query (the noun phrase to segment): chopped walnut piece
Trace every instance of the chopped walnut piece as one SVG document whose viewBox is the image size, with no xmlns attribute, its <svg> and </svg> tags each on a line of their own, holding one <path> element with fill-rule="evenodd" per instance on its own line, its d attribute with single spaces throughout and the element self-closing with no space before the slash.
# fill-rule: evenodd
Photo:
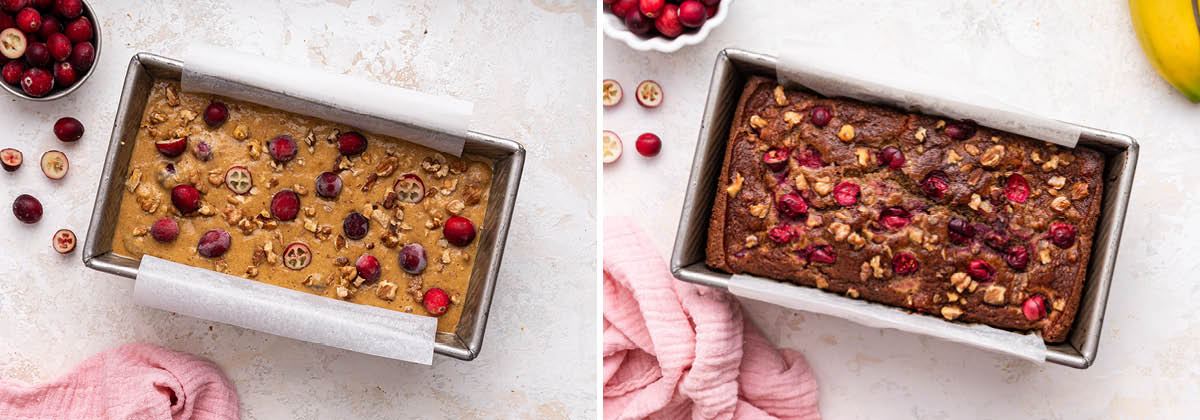
<svg viewBox="0 0 1200 420">
<path fill-rule="evenodd" d="M 1088 196 L 1088 184 L 1085 182 L 1078 182 L 1072 186 L 1070 199 L 1074 200 L 1080 200 Z"/>
<path fill-rule="evenodd" d="M 1053 176 L 1048 180 L 1048 184 L 1051 188 L 1056 189 L 1061 189 L 1065 185 L 1066 181 L 1065 177 L 1059 176 Z"/>
<path fill-rule="evenodd" d="M 180 105 L 178 94 L 173 86 L 168 85 L 165 89 L 165 95 L 167 104 L 173 107 L 176 107 Z"/>
<path fill-rule="evenodd" d="M 190 110 L 185 109 L 185 110 L 180 111 L 179 115 L 183 122 L 189 122 L 193 120 L 197 117 L 196 113 Z"/>
<path fill-rule="evenodd" d="M 1049 160 L 1042 164 L 1041 169 L 1045 172 L 1049 172 L 1057 169 L 1059 165 L 1060 160 L 1059 155 L 1053 155 Z"/>
<path fill-rule="evenodd" d="M 463 202 L 459 200 L 453 200 L 446 204 L 445 208 L 450 214 L 454 215 L 458 215 L 466 208 Z"/>
<path fill-rule="evenodd" d="M 748 235 L 745 239 L 745 248 L 752 248 L 756 247 L 759 243 L 758 237 L 755 235 Z"/>
<path fill-rule="evenodd" d="M 960 294 L 967 289 L 971 282 L 972 281 L 967 273 L 963 272 L 954 272 L 950 277 L 950 282 Z"/>
<path fill-rule="evenodd" d="M 955 306 L 944 306 L 941 310 L 942 316 L 948 320 L 953 320 L 962 315 L 963 311 L 959 307 Z"/>
<path fill-rule="evenodd" d="M 834 239 L 837 241 L 842 241 L 846 239 L 851 232 L 851 228 L 849 225 L 839 222 L 833 222 L 829 225 L 829 229 L 834 235 Z"/>
<path fill-rule="evenodd" d="M 832 178 L 828 176 L 817 176 L 813 185 L 813 190 L 819 194 L 819 195 L 824 196 L 830 193 L 834 187 L 834 184 Z"/>
<path fill-rule="evenodd" d="M 396 284 L 385 280 L 380 282 L 376 289 L 376 296 L 381 299 L 391 301 L 395 299 L 398 288 Z"/>
<path fill-rule="evenodd" d="M 947 292 L 947 301 L 953 303 L 953 302 L 957 302 L 959 298 L 958 294 L 954 292 Z"/>
<path fill-rule="evenodd" d="M 750 214 L 756 217 L 760 218 L 764 218 L 767 216 L 770 205 L 764 203 L 760 203 L 749 206 L 749 210 Z"/>
<path fill-rule="evenodd" d="M 848 243 L 849 243 L 853 246 L 855 250 L 861 249 L 866 244 L 866 240 L 860 235 L 856 232 L 852 232 L 847 238 Z"/>
<path fill-rule="evenodd" d="M 979 210 L 982 204 L 982 200 L 979 194 L 975 194 L 973 193 L 967 206 L 973 210 Z"/>
<path fill-rule="evenodd" d="M 968 143 L 964 145 L 964 150 L 969 154 L 973 156 L 978 156 L 981 152 L 974 144 Z"/>
<path fill-rule="evenodd" d="M 1057 311 L 1062 311 L 1065 307 L 1065 300 L 1061 298 L 1057 298 L 1055 299 L 1054 299 L 1052 304 L 1052 308 Z"/>
<path fill-rule="evenodd" d="M 167 115 L 163 113 L 159 112 L 152 112 L 150 116 L 150 120 L 152 124 L 159 124 L 165 122 L 167 119 Z"/>
<path fill-rule="evenodd" d="M 1071 204 L 1070 200 L 1063 196 L 1058 196 L 1051 201 L 1051 208 L 1059 212 L 1063 212 L 1070 208 Z"/>
<path fill-rule="evenodd" d="M 913 227 L 908 230 L 908 237 L 910 241 L 914 244 L 922 244 L 924 237 L 924 231 L 915 227 Z"/>
<path fill-rule="evenodd" d="M 946 122 L 943 120 L 938 120 L 935 124 L 935 129 L 941 129 L 945 127 L 946 126 Z"/>
<path fill-rule="evenodd" d="M 799 191 L 809 190 L 809 186 L 805 176 L 802 174 L 796 176 L 794 183 L 795 188 Z"/>
<path fill-rule="evenodd" d="M 347 282 L 355 280 L 358 276 L 357 269 L 353 266 L 348 265 L 339 267 L 339 274 L 342 281 Z"/>
<path fill-rule="evenodd" d="M 839 130 L 837 136 L 843 141 L 849 142 L 855 138 L 855 130 L 853 126 L 849 124 L 844 124 Z"/>
<path fill-rule="evenodd" d="M 343 286 L 338 286 L 336 289 L 336 293 L 338 297 L 344 299 L 348 297 L 349 295 L 349 290 L 347 287 Z"/>
<path fill-rule="evenodd" d="M 927 136 L 927 132 L 926 128 L 922 127 L 919 127 L 914 135 L 914 138 L 919 142 L 924 142 Z"/>
<path fill-rule="evenodd" d="M 140 237 L 146 235 L 149 231 L 148 227 L 140 226 L 135 228 L 134 228 L 132 232 L 132 236 L 136 237 Z"/>
<path fill-rule="evenodd" d="M 246 278 L 255 278 L 259 273 L 259 269 L 255 266 L 251 265 L 246 268 L 244 272 Z"/>
<path fill-rule="evenodd" d="M 1005 301 L 1005 294 L 1007 290 L 1005 287 L 993 284 L 988 286 L 985 289 L 983 298 L 984 302 L 993 305 L 1004 305 Z"/>
<path fill-rule="evenodd" d="M 335 249 L 338 250 L 344 249 L 346 245 L 346 241 L 343 235 L 338 235 L 335 240 Z"/>
<path fill-rule="evenodd" d="M 731 183 L 726 189 L 726 191 L 730 197 L 736 197 L 740 191 L 743 185 L 744 179 L 740 173 L 735 173 L 734 179 Z"/>
<path fill-rule="evenodd" d="M 328 286 L 329 282 L 327 277 L 322 274 L 318 273 L 309 273 L 302 282 L 302 285 L 312 288 L 317 289 L 322 289 Z"/>
<path fill-rule="evenodd" d="M 857 166 L 864 168 L 873 168 L 877 165 L 875 161 L 875 154 L 869 149 L 859 147 L 853 152 L 857 159 Z"/>
<path fill-rule="evenodd" d="M 777 85 L 774 90 L 773 93 L 775 101 L 778 106 L 785 106 L 789 103 L 784 90 L 783 86 Z"/>
<path fill-rule="evenodd" d="M 962 160 L 962 158 L 956 151 L 952 149 L 948 149 L 947 151 L 946 164 L 955 164 Z"/>
<path fill-rule="evenodd" d="M 126 190 L 131 193 L 135 192 L 137 188 L 140 184 L 142 179 L 142 173 L 140 169 L 134 168 L 131 172 L 125 183 Z"/>
<path fill-rule="evenodd" d="M 750 126 L 755 129 L 760 129 L 764 128 L 768 125 L 767 121 L 757 115 L 752 115 L 749 120 Z"/>
<path fill-rule="evenodd" d="M 399 236 L 391 233 L 384 233 L 380 238 L 381 243 L 386 247 L 390 248 L 394 248 L 398 246 L 400 242 Z"/>
<path fill-rule="evenodd" d="M 883 278 L 884 272 L 883 268 L 881 264 L 881 256 L 877 255 L 870 260 L 869 265 L 872 270 L 872 276 L 879 279 Z"/>
<path fill-rule="evenodd" d="M 802 114 L 790 111 L 786 111 L 783 116 L 784 121 L 790 125 L 796 125 L 802 122 L 803 118 Z"/>
<path fill-rule="evenodd" d="M 980 164 L 985 167 L 989 168 L 993 168 L 999 165 L 1005 154 L 1005 147 L 1002 145 L 994 145 L 987 150 L 980 159 Z"/>
</svg>

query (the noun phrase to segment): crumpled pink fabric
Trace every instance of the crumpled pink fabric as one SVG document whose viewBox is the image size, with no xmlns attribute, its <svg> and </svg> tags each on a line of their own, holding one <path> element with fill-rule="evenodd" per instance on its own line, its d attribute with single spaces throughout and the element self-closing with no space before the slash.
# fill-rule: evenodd
<svg viewBox="0 0 1200 420">
<path fill-rule="evenodd" d="M 611 217 L 605 220 L 603 269 L 604 316 L 603 349 L 604 419 L 786 419 L 819 420 L 817 381 L 802 355 L 788 348 L 778 352 L 751 322 L 744 318 L 736 298 L 725 292 L 676 280 L 649 241 L 631 219 Z"/>
<path fill-rule="evenodd" d="M 97 420 L 101 419 L 124 420 L 227 420 L 240 418 L 238 399 L 233 386 L 213 362 L 194 355 L 144 343 L 130 343 L 107 350 L 91 357 L 78 365 L 70 373 L 50 382 L 31 386 L 8 381 L 0 381 L 0 420 Z"/>
</svg>

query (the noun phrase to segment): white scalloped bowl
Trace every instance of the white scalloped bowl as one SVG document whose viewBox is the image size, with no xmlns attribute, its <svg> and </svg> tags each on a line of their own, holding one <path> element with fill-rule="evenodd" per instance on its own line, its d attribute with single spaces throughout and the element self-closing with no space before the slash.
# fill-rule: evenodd
<svg viewBox="0 0 1200 420">
<path fill-rule="evenodd" d="M 666 53 L 672 53 L 685 46 L 698 44 L 704 40 L 712 30 L 721 24 L 729 14 L 729 9 L 734 0 L 723 0 L 718 7 L 718 12 L 703 25 L 695 31 L 687 32 L 673 39 L 657 35 L 653 36 L 640 36 L 629 31 L 624 24 L 622 19 L 610 12 L 606 6 L 601 10 L 602 16 L 602 22 L 605 35 L 611 38 L 622 40 L 632 49 L 640 51 L 656 51 Z"/>
</svg>

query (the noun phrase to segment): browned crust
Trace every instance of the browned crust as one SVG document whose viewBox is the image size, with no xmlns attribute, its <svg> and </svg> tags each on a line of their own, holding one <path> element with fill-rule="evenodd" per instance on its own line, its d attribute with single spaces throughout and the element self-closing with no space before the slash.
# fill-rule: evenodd
<svg viewBox="0 0 1200 420">
<path fill-rule="evenodd" d="M 717 189 L 709 225 L 708 240 L 706 251 L 708 266 L 728 272 L 732 272 L 725 260 L 724 228 L 726 221 L 726 210 L 728 193 L 726 189 L 731 181 L 729 172 L 733 151 L 733 144 L 740 129 L 745 129 L 735 122 L 743 121 L 746 104 L 757 86 L 770 81 L 762 77 L 752 77 L 747 83 L 737 105 L 734 117 L 731 123 L 729 139 L 727 144 L 720 175 L 720 182 Z"/>
</svg>

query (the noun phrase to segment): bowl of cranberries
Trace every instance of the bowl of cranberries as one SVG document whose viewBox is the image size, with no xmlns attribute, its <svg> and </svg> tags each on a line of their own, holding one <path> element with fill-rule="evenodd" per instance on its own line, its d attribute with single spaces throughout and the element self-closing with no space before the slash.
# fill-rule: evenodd
<svg viewBox="0 0 1200 420">
<path fill-rule="evenodd" d="M 727 15 L 732 0 L 602 0 L 606 7 L 603 19 L 604 33 L 609 37 L 622 40 L 633 49 L 643 51 L 673 52 L 687 45 L 698 44 L 706 38 L 711 30 L 722 23 Z"/>
<path fill-rule="evenodd" d="M 2 87 L 14 96 L 37 101 L 54 100 L 70 94 L 87 80 L 100 53 L 100 29 L 90 6 L 83 0 L 0 0 L 0 74 L 3 80 Z"/>
</svg>

